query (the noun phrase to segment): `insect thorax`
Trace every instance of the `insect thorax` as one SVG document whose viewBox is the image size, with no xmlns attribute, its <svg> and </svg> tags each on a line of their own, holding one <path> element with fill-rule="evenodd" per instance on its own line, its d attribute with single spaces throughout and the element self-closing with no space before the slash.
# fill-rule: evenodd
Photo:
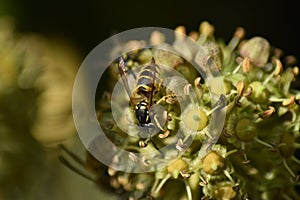
<svg viewBox="0 0 300 200">
<path fill-rule="evenodd" d="M 144 100 L 140 102 L 135 106 L 135 114 L 138 120 L 140 125 L 147 124 L 151 122 L 149 114 L 148 106 L 148 102 L 145 100 Z"/>
</svg>

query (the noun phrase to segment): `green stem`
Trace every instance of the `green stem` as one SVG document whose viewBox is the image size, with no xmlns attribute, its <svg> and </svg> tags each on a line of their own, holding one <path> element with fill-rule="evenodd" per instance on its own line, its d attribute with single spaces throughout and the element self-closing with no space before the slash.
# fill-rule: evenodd
<svg viewBox="0 0 300 200">
<path fill-rule="evenodd" d="M 295 177 L 296 176 L 294 172 L 291 170 L 286 161 L 286 159 L 284 159 L 283 162 L 283 164 L 286 169 L 291 175 L 293 177 Z"/>
<path fill-rule="evenodd" d="M 218 105 L 216 106 L 212 109 L 206 113 L 208 117 L 210 115 L 215 111 L 220 108 L 220 105 Z"/>
<path fill-rule="evenodd" d="M 264 80 L 263 85 L 266 85 L 271 79 L 272 78 L 274 77 L 276 70 L 276 69 Z"/>
<path fill-rule="evenodd" d="M 154 191 L 157 186 L 159 182 L 159 179 L 157 178 L 155 178 L 155 180 L 153 184 L 151 189 L 151 193 Z"/>
<path fill-rule="evenodd" d="M 153 193 L 153 197 L 156 198 L 158 197 L 158 194 L 161 189 L 163 186 L 171 176 L 172 175 L 168 173 L 161 181 Z"/>
<path fill-rule="evenodd" d="M 235 183 L 230 174 L 227 170 L 224 170 L 223 172 L 226 177 L 233 183 Z"/>
<path fill-rule="evenodd" d="M 234 70 L 232 73 L 233 74 L 237 73 L 242 66 L 242 61 Z"/>
<path fill-rule="evenodd" d="M 270 148 L 274 148 L 273 147 L 272 145 L 268 143 L 263 141 L 260 139 L 256 137 L 255 136 L 254 140 L 259 143 Z"/>
<path fill-rule="evenodd" d="M 232 150 L 227 152 L 224 157 L 225 157 L 225 158 L 234 153 L 238 152 L 238 149 L 234 149 Z"/>
<path fill-rule="evenodd" d="M 190 186 L 187 181 L 188 180 L 184 179 L 185 186 L 187 194 L 188 200 L 192 200 L 192 194 Z"/>
<path fill-rule="evenodd" d="M 300 160 L 294 156 L 292 156 L 292 160 L 296 163 L 300 165 Z"/>
<path fill-rule="evenodd" d="M 227 48 L 228 48 L 230 52 L 234 52 L 233 51 L 237 46 L 240 40 L 239 38 L 235 37 L 233 37 L 230 41 L 228 45 L 227 44 Z"/>
</svg>

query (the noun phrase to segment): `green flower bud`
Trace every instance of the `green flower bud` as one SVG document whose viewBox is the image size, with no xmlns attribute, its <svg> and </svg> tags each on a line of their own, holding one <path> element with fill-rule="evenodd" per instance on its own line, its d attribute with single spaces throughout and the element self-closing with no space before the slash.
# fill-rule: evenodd
<svg viewBox="0 0 300 200">
<path fill-rule="evenodd" d="M 182 159 L 180 158 L 176 160 L 171 162 L 167 167 L 167 171 L 172 175 L 175 177 L 173 178 L 178 178 L 178 174 L 179 176 L 180 171 L 185 170 L 188 168 L 188 164 Z"/>
<path fill-rule="evenodd" d="M 255 123 L 251 120 L 247 118 L 243 118 L 238 121 L 235 128 L 236 134 L 237 137 L 242 141 L 243 141 L 247 142 L 252 140 L 257 134 L 257 129 Z"/>
<path fill-rule="evenodd" d="M 224 170 L 225 166 L 225 160 L 221 155 L 214 151 L 210 151 L 203 159 L 202 164 L 202 168 L 204 172 L 212 175 L 216 175 L 220 173 Z"/>
<path fill-rule="evenodd" d="M 225 185 L 218 188 L 214 191 L 214 195 L 215 199 L 220 200 L 226 200 L 224 199 L 228 200 L 232 199 L 236 197 L 237 192 L 233 190 L 233 186 L 229 184 L 230 185 Z"/>
<path fill-rule="evenodd" d="M 264 102 L 268 101 L 270 95 L 268 90 L 267 89 L 262 83 L 258 81 L 254 81 L 248 86 L 252 88 L 252 92 L 250 96 L 249 96 L 252 101 L 256 103 L 266 103 Z"/>
<path fill-rule="evenodd" d="M 280 143 L 281 144 L 279 148 L 280 152 L 280 153 L 283 157 L 287 158 L 291 157 L 294 153 L 295 151 L 295 147 L 293 146 L 295 141 L 294 137 L 289 133 L 284 133 L 281 138 Z"/>
<path fill-rule="evenodd" d="M 193 107 L 188 107 L 187 110 L 188 108 L 187 112 L 184 113 L 183 118 L 183 122 L 186 128 L 190 130 L 196 131 L 200 131 L 207 126 L 208 122 L 208 118 L 206 114 L 202 109 Z"/>
</svg>

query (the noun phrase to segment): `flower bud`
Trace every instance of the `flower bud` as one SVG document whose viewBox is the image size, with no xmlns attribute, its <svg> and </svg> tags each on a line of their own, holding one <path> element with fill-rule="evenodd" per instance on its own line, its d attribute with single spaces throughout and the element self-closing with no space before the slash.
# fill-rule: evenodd
<svg viewBox="0 0 300 200">
<path fill-rule="evenodd" d="M 257 36 L 258 37 L 254 37 L 244 43 L 243 44 L 240 49 L 240 53 L 242 57 L 247 58 L 245 57 L 249 57 L 251 63 L 258 67 L 263 67 L 267 62 L 269 58 L 270 50 L 270 46 L 269 42 L 265 39 Z"/>
<path fill-rule="evenodd" d="M 214 175 L 221 173 L 224 170 L 225 166 L 225 159 L 220 155 L 216 152 L 215 151 L 211 151 L 204 157 L 202 163 L 202 167 L 203 171 L 209 174 Z"/>
<path fill-rule="evenodd" d="M 241 141 L 245 141 L 246 142 L 252 140 L 257 134 L 257 129 L 255 123 L 251 120 L 247 118 L 243 118 L 238 121 L 235 128 L 236 134 L 236 135 Z"/>
<path fill-rule="evenodd" d="M 264 103 L 268 100 L 270 95 L 268 90 L 267 89 L 262 83 L 258 81 L 254 81 L 248 86 L 252 88 L 252 92 L 250 96 L 249 96 L 252 101 L 256 103 Z"/>
</svg>

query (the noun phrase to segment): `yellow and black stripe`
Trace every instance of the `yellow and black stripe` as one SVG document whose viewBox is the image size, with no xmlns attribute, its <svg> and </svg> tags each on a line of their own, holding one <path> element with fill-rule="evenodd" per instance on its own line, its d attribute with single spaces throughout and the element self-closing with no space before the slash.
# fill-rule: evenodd
<svg viewBox="0 0 300 200">
<path fill-rule="evenodd" d="M 143 68 L 138 76 L 137 81 L 137 86 L 135 90 L 136 93 L 140 95 L 144 95 L 145 97 L 149 97 L 150 93 L 155 91 L 159 89 L 160 80 L 160 75 L 158 66 L 155 64 L 151 64 L 153 65 L 148 65 Z M 154 78 L 155 75 L 155 80 Z M 154 84 L 153 82 L 154 80 Z M 153 85 L 153 89 L 152 87 Z"/>
</svg>

